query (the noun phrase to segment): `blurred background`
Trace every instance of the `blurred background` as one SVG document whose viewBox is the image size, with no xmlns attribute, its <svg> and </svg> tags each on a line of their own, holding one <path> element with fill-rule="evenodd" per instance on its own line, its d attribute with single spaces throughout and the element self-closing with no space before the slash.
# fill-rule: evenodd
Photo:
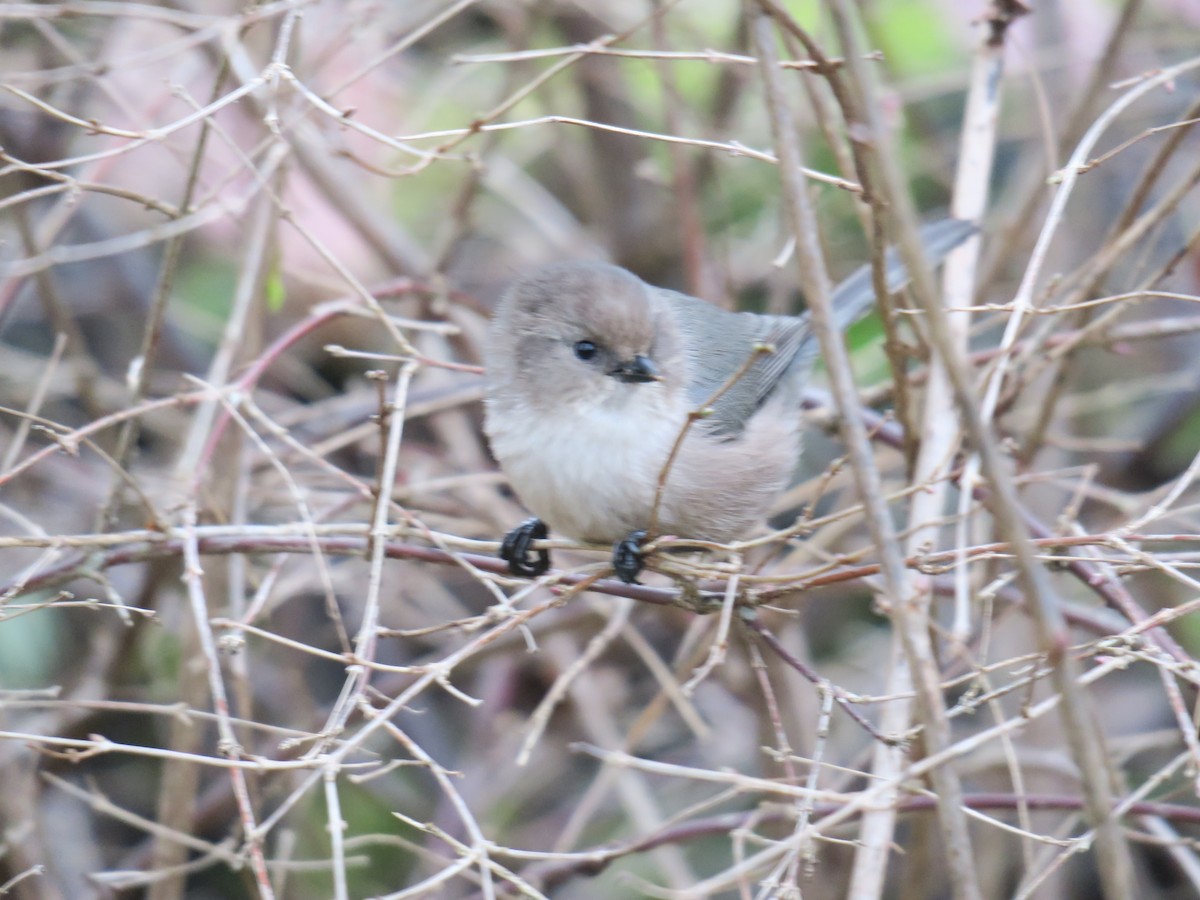
<svg viewBox="0 0 1200 900">
<path fill-rule="evenodd" d="M 812 522 L 745 552 L 763 633 L 734 626 L 720 662 L 703 667 L 724 636 L 659 574 L 642 591 L 578 592 L 504 577 L 493 543 L 526 515 L 498 472 L 481 433 L 481 346 L 489 310 L 514 274 L 555 259 L 603 259 L 725 307 L 787 314 L 804 311 L 748 7 L 696 0 L 219 3 L 7 3 L 0 11 L 0 892 L 23 898 L 148 897 L 845 897 L 854 870 L 858 815 L 821 825 L 868 784 L 877 739 L 799 672 L 803 660 L 878 728 L 898 652 L 869 539 L 828 406 L 817 393 L 805 461 L 771 525 Z M 879 116 L 922 220 L 949 215 L 971 69 L 986 52 L 1003 55 L 995 155 L 971 316 L 970 351 L 982 392 L 1043 227 L 1053 236 L 1007 362 L 995 421 L 1065 611 L 1122 801 L 1140 897 L 1200 897 L 1195 726 L 1197 455 L 1200 450 L 1200 252 L 1200 7 L 1192 0 L 862 1 L 842 4 L 867 54 Z M 1099 897 L 1077 771 L 1056 718 L 1036 704 L 1054 699 L 1009 561 L 982 506 L 951 492 L 934 551 L 965 547 L 971 628 L 955 630 L 953 557 L 914 560 L 936 598 L 930 625 L 955 741 L 998 730 L 954 763 L 967 796 L 983 897 Z M 846 72 L 827 4 L 788 1 L 775 14 L 782 77 L 808 166 L 827 265 L 838 280 L 871 258 L 853 142 L 866 139 L 786 22 L 799 26 Z M 905 348 L 889 356 L 875 315 L 849 335 L 863 401 L 884 414 L 921 399 L 930 354 L 919 320 L 902 316 Z M 953 896 L 923 781 L 892 800 L 899 811 L 880 895 L 900 898 Z M 877 459 L 900 526 L 914 481 L 902 441 L 889 439 L 881 425 Z M 556 549 L 555 564 L 578 578 L 602 571 L 604 554 Z M 1051 206 L 1079 141 L 1091 141 L 1067 206 Z M 767 785 L 810 784 L 837 794 L 806 801 Z M 1162 642 L 1146 640 L 1133 609 L 1168 627 Z"/>
</svg>

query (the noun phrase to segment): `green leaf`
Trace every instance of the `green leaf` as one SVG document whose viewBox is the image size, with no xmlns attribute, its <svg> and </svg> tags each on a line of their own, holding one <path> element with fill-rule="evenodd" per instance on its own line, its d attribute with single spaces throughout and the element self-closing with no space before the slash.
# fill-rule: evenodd
<svg viewBox="0 0 1200 900">
<path fill-rule="evenodd" d="M 269 274 L 265 287 L 265 291 L 268 309 L 272 312 L 278 312 L 282 310 L 286 297 L 286 291 L 281 272 L 277 268 Z"/>
</svg>

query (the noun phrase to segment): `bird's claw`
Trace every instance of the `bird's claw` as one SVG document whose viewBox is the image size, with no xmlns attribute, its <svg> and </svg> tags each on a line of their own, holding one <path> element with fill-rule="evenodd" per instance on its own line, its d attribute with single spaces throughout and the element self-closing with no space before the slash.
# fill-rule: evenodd
<svg viewBox="0 0 1200 900">
<path fill-rule="evenodd" d="M 514 575 L 529 577 L 536 577 L 545 573 L 550 567 L 549 551 L 545 549 L 530 549 L 533 541 L 548 538 L 548 528 L 539 518 L 530 518 L 506 534 L 501 546 L 499 557 L 507 562 L 509 570 Z"/>
<path fill-rule="evenodd" d="M 628 584 L 639 584 L 637 577 L 644 568 L 644 555 L 641 547 L 646 538 L 647 534 L 645 530 L 636 530 L 614 544 L 612 562 L 615 572 L 622 581 Z"/>
</svg>

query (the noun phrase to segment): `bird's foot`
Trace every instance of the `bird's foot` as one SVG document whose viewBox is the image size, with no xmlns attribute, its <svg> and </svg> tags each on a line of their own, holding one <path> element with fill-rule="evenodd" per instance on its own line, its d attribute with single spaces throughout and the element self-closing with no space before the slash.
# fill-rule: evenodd
<svg viewBox="0 0 1200 900">
<path fill-rule="evenodd" d="M 636 530 L 614 544 L 612 562 L 615 572 L 622 581 L 628 584 L 638 584 L 637 577 L 644 568 L 644 554 L 642 550 L 642 545 L 646 540 L 647 532 L 643 530 Z"/>
<path fill-rule="evenodd" d="M 506 534 L 498 556 L 507 562 L 509 570 L 514 575 L 529 577 L 536 577 L 545 573 L 549 568 L 550 562 L 548 549 L 530 549 L 533 541 L 547 538 L 548 532 L 546 524 L 536 517 L 527 520 Z"/>
</svg>

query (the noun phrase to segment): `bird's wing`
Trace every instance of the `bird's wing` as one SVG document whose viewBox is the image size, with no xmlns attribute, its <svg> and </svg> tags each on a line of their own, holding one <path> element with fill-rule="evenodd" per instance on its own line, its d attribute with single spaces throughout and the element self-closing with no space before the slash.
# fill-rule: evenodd
<svg viewBox="0 0 1200 900">
<path fill-rule="evenodd" d="M 864 316 L 873 306 L 876 300 L 872 281 L 873 277 L 871 265 L 863 265 L 838 285 L 831 296 L 835 325 L 844 330 Z M 926 260 L 931 267 L 939 266 L 948 253 L 978 232 L 977 227 L 970 221 L 948 218 L 921 226 L 919 236 Z M 910 276 L 897 248 L 888 248 L 885 257 L 885 279 L 888 292 L 893 293 L 903 290 L 910 280 Z"/>
<path fill-rule="evenodd" d="M 729 312 L 687 295 L 660 289 L 673 309 L 689 366 L 688 395 L 695 407 L 708 406 L 712 411 L 703 425 L 715 436 L 733 438 L 740 434 L 750 418 L 768 400 L 785 390 L 797 406 L 810 370 L 819 352 L 806 315 L 783 317 Z M 870 267 L 865 265 L 840 284 L 831 295 L 835 327 L 843 331 L 866 314 L 875 303 Z M 920 237 L 928 262 L 935 267 L 955 248 L 978 231 L 972 223 L 948 218 L 921 228 Z M 884 260 L 887 290 L 897 292 L 909 282 L 909 275 L 896 249 L 889 249 Z M 715 401 L 711 400 L 747 363 L 757 345 L 769 345 L 773 351 L 759 355 Z"/>
<path fill-rule="evenodd" d="M 675 292 L 663 291 L 671 305 L 676 325 L 681 335 L 688 372 L 688 396 L 695 408 L 706 407 L 712 411 L 703 421 L 703 427 L 715 437 L 733 438 L 739 435 L 752 415 L 781 390 L 787 390 L 798 406 L 804 378 L 817 353 L 806 318 L 769 316 L 724 311 L 701 300 Z"/>
</svg>

